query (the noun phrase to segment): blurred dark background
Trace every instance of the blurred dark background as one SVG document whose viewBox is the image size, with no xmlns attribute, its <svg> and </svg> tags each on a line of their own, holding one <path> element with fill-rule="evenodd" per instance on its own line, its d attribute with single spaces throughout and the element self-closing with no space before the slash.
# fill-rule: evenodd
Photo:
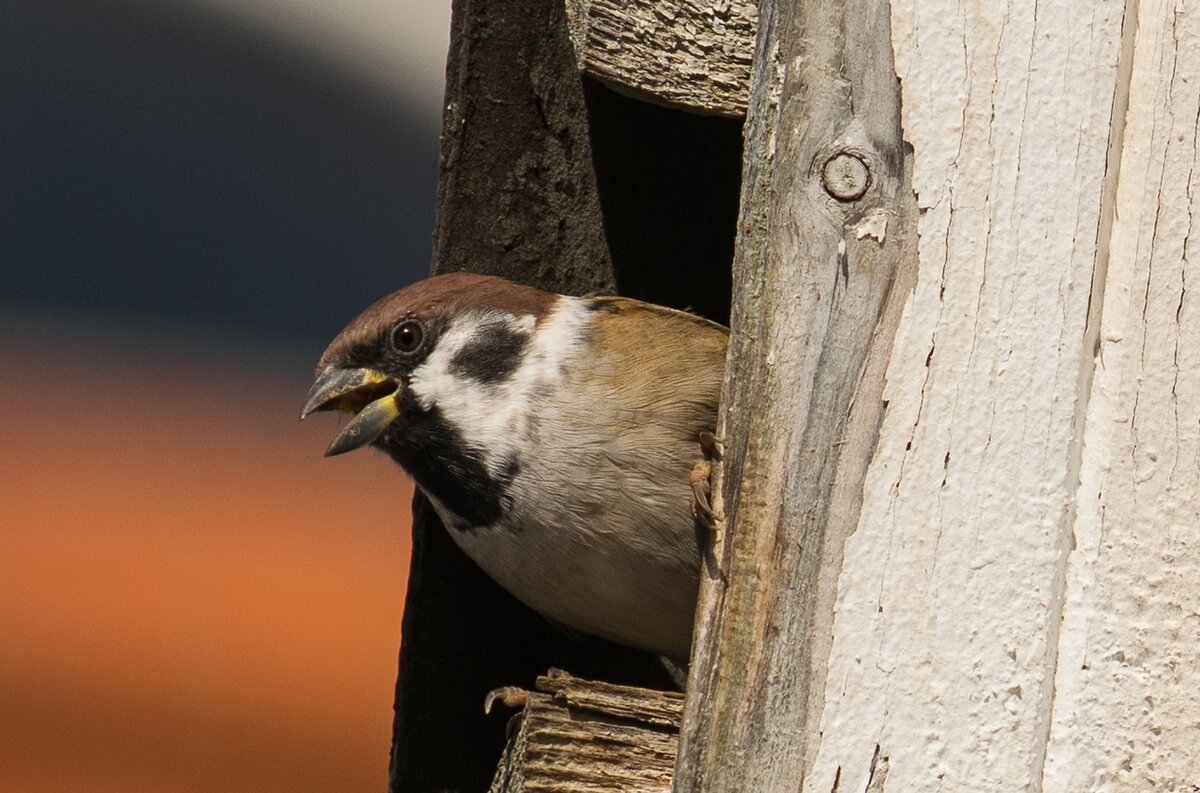
<svg viewBox="0 0 1200 793">
<path fill-rule="evenodd" d="M 427 271 L 436 180 L 436 107 L 416 106 L 418 90 L 408 96 L 329 64 L 318 49 L 278 37 L 230 16 L 219 4 L 177 0 L 8 0 L 0 5 L 0 257 L 5 267 L 0 309 L 211 324 L 228 331 L 263 334 L 296 346 L 317 347 L 368 302 Z M 404 25 L 406 0 L 392 0 L 396 26 Z M 355 3 L 339 4 L 342 14 L 353 15 Z"/>
<path fill-rule="evenodd" d="M 391 703 L 407 559 L 409 486 L 383 458 L 365 454 L 324 461 L 320 454 L 336 430 L 334 420 L 295 420 L 314 364 L 326 342 L 365 305 L 427 272 L 433 219 L 440 96 L 449 17 L 448 2 L 394 0 L 3 0 L 0 11 L 0 394 L 0 791 L 353 790 L 385 786 Z"/>
</svg>

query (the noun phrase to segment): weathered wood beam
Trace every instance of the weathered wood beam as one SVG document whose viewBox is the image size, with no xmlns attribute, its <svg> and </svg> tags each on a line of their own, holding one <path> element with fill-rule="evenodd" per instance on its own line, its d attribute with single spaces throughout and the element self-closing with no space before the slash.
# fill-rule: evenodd
<svg viewBox="0 0 1200 793">
<path fill-rule="evenodd" d="M 589 793 L 663 793 L 670 789 L 683 702 L 683 695 L 579 679 L 556 669 L 537 679 L 536 692 L 504 691 L 499 698 L 507 704 L 520 704 L 524 709 L 515 718 L 519 726 L 510 738 L 490 789 L 491 793 L 550 793 L 554 791 L 585 791 Z"/>
<path fill-rule="evenodd" d="M 848 416 L 828 498 L 808 488 L 798 509 L 785 497 L 830 458 L 799 457 L 778 467 L 775 442 L 732 402 L 726 464 L 743 477 L 727 499 L 723 541 L 728 587 L 707 586 L 724 616 L 702 622 L 701 653 L 717 670 L 695 680 L 682 740 L 679 789 L 880 790 L 885 789 L 1170 790 L 1194 785 L 1200 761 L 1193 738 L 1197 673 L 1195 547 L 1200 534 L 1197 479 L 1200 324 L 1188 282 L 1197 234 L 1198 11 L 1187 4 L 1096 0 L 1083 17 L 1071 3 L 961 5 L 923 0 L 892 0 L 890 12 L 919 230 L 915 273 L 899 269 L 892 295 L 908 297 L 898 321 L 888 308 L 876 330 L 891 350 L 870 352 Z M 764 70 L 780 72 L 779 109 L 760 122 L 752 101 L 750 147 L 762 147 L 763 127 L 776 133 L 775 170 L 805 174 L 823 157 L 789 159 L 788 151 L 823 128 L 820 101 L 813 121 L 790 114 L 788 81 L 801 82 L 813 97 L 841 68 L 805 43 L 805 58 L 767 41 Z M 771 394 L 771 370 L 804 371 L 808 347 L 800 335 L 791 357 L 775 346 L 778 302 L 822 303 L 768 267 L 755 316 L 737 299 L 733 376 L 763 377 Z M 793 212 L 816 192 L 812 184 L 749 172 L 743 229 L 759 229 L 769 250 L 788 216 L 805 231 L 820 223 Z M 877 20 L 851 14 L 830 25 L 817 2 L 801 12 L 811 32 L 882 30 Z M 792 423 L 767 410 L 780 444 L 808 445 L 814 436 L 808 412 Z M 782 591 L 811 616 L 806 634 L 775 603 Z M 750 215 L 757 184 L 776 189 L 780 207 Z M 739 371 L 738 335 L 765 346 L 759 359 Z M 777 529 L 770 537 L 741 516 L 749 510 Z M 837 313 L 813 338 L 827 350 Z M 855 419 L 870 404 L 883 415 L 878 425 Z M 827 236 L 803 237 L 828 257 Z M 858 271 L 850 244 L 847 295 Z M 857 108 L 870 106 L 849 72 Z M 801 401 L 812 402 L 821 389 L 798 387 Z M 908 229 L 902 212 L 886 229 Z M 843 288 L 817 282 L 818 296 Z M 762 753 L 747 735 L 769 741 Z M 885 389 L 876 377 L 886 357 Z"/>
<path fill-rule="evenodd" d="M 1110 180 L 1114 184 L 1110 234 L 1102 223 L 1100 240 L 1111 240 L 1094 337 L 1097 364 L 1086 412 L 1077 511 L 1071 531 L 1076 545 L 1065 570 L 1065 600 L 1041 790 L 1080 793 L 1097 790 L 1196 790 L 1200 780 L 1200 590 L 1200 318 L 1196 249 L 1200 249 L 1200 123 L 1200 5 L 1155 1 L 1128 5 L 1122 60 L 1129 93 L 1114 104 Z"/>
<path fill-rule="evenodd" d="M 1123 44 L 1135 25 L 1126 0 L 1094 0 L 1081 16 L 1078 3 L 1009 1 L 963 6 L 941 0 L 891 0 L 892 43 L 901 84 L 905 137 L 913 149 L 913 187 L 920 208 L 917 280 L 896 333 L 886 378 L 886 413 L 863 489 L 860 516 L 843 549 L 834 621 L 818 632 L 832 638 L 824 684 L 811 701 L 820 708 L 821 740 L 804 791 L 863 790 L 886 769 L 888 790 L 1142 790 L 1156 784 L 1111 785 L 1091 769 L 1081 787 L 1067 788 L 1041 778 L 1051 721 L 1072 713 L 1056 701 L 1066 576 L 1075 540 L 1072 512 L 1097 504 L 1095 495 L 1078 497 L 1083 411 L 1100 330 L 1094 320 L 1104 293 L 1105 232 L 1115 212 L 1110 185 L 1133 174 L 1110 149 L 1119 145 L 1125 114 L 1119 101 Z M 1149 12 L 1180 36 L 1168 2 Z M 1141 110 L 1142 117 L 1170 115 L 1158 98 Z M 1095 736 L 1110 751 L 1111 733 Z"/>
<path fill-rule="evenodd" d="M 683 0 L 622 2 L 618 0 L 566 0 L 567 17 L 580 71 L 636 98 L 702 113 L 733 117 L 745 114 L 757 16 L 756 4 L 742 0 Z"/>
<path fill-rule="evenodd" d="M 575 69 L 562 0 L 456 0 L 454 6 L 441 143 L 442 148 L 433 262 L 435 273 L 463 269 L 501 275 L 563 293 L 616 290 L 594 171 L 583 85 Z"/>
<path fill-rule="evenodd" d="M 889 5 L 875 0 L 781 0 L 762 4 L 748 114 L 741 215 L 735 260 L 731 347 L 719 431 L 726 449 L 715 483 L 717 511 L 725 513 L 715 548 L 723 574 L 704 581 L 674 791 L 799 790 L 818 742 L 820 704 L 842 545 L 857 523 L 864 478 L 882 416 L 882 375 L 914 273 L 916 208 L 910 184 L 909 157 L 901 137 L 899 88 L 892 60 Z"/>
</svg>

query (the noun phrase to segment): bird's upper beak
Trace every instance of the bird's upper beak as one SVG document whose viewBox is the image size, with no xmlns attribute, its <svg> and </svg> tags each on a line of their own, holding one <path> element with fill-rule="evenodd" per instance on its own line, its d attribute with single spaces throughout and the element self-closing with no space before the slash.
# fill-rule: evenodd
<svg viewBox="0 0 1200 793">
<path fill-rule="evenodd" d="M 325 452 L 325 456 L 332 456 L 350 451 L 372 442 L 382 434 L 401 413 L 396 397 L 401 384 L 393 377 L 372 369 L 328 366 L 321 372 L 309 392 L 301 416 L 301 420 L 316 411 L 339 410 L 356 413 L 355 417 L 344 427 Z"/>
</svg>

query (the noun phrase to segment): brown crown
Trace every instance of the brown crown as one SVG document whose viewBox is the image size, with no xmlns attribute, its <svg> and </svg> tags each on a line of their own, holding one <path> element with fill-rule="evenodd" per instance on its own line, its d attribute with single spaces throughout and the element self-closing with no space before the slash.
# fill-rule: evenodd
<svg viewBox="0 0 1200 793">
<path fill-rule="evenodd" d="M 374 342 L 404 318 L 413 317 L 427 322 L 437 317 L 472 309 L 493 308 L 509 312 L 517 316 L 533 315 L 539 323 L 559 297 L 555 294 L 515 283 L 499 277 L 465 272 L 456 272 L 431 277 L 399 290 L 377 301 L 346 326 L 327 348 L 317 365 L 317 373 L 333 362 L 344 359 L 356 347 Z"/>
</svg>

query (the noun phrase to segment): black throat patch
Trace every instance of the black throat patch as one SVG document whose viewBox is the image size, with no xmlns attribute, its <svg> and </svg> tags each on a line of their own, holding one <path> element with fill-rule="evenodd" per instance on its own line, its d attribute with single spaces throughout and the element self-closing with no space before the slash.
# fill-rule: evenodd
<svg viewBox="0 0 1200 793">
<path fill-rule="evenodd" d="M 468 531 L 497 523 L 508 511 L 511 503 L 510 487 L 520 468 L 519 460 L 508 460 L 499 476 L 493 476 L 489 471 L 482 451 L 469 445 L 455 426 L 445 419 L 436 407 L 425 411 L 410 395 L 406 395 L 402 407 L 403 418 L 381 440 L 380 446 L 411 475 L 418 485 L 461 519 L 448 529 Z"/>
</svg>

